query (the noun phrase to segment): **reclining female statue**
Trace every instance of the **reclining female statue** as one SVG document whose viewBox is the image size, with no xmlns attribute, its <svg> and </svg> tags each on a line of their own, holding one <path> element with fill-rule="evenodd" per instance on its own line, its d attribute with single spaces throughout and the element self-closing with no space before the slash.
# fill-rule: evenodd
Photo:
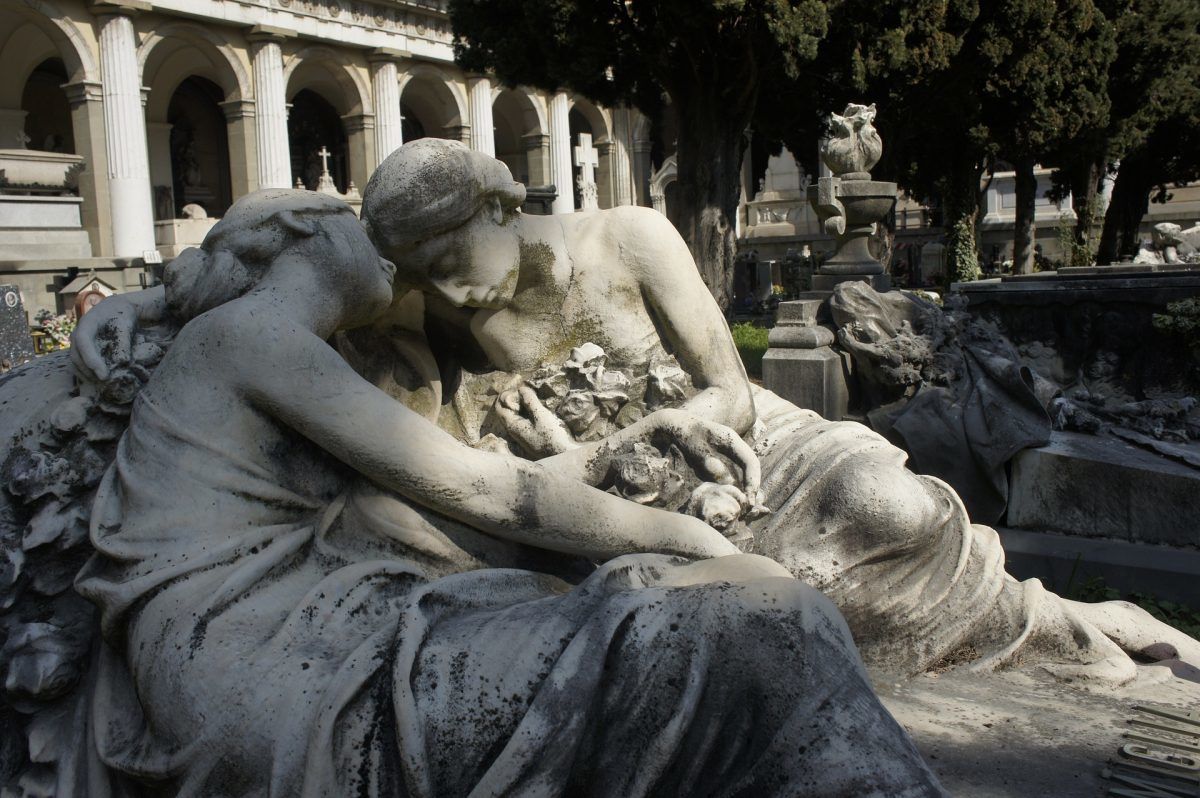
<svg viewBox="0 0 1200 798">
<path fill-rule="evenodd" d="M 721 315 L 701 280 L 684 242 L 662 215 L 641 207 L 543 217 L 515 213 L 524 193 L 500 162 L 455 143 L 429 139 L 406 145 L 381 164 L 364 193 L 363 218 L 380 252 L 398 264 L 398 283 L 420 288 L 442 324 L 461 307 L 459 336 L 472 338 L 494 368 L 530 379 L 544 366 L 563 362 L 574 347 L 588 341 L 605 350 L 608 369 L 622 369 L 636 380 L 670 352 L 699 391 L 680 406 L 692 413 L 750 434 L 756 417 L 763 423 L 753 438 L 763 467 L 763 501 L 775 513 L 755 523 L 753 551 L 770 557 L 828 595 L 845 615 L 867 662 L 915 673 L 936 663 L 969 663 L 978 668 L 996 668 L 1018 660 L 1042 664 L 1060 674 L 1122 683 L 1135 675 L 1134 663 L 1122 650 L 1168 658 L 1179 654 L 1200 665 L 1200 644 L 1127 603 L 1078 604 L 1047 593 L 1035 579 L 1021 584 L 1005 574 L 1003 552 L 992 529 L 971 524 L 959 499 L 944 482 L 906 470 L 904 453 L 859 424 L 826 421 L 749 384 Z M 529 389 L 498 400 L 493 416 L 508 424 L 507 434 L 535 458 L 574 445 Z M 468 424 L 456 433 L 470 441 L 479 433 Z"/>
<path fill-rule="evenodd" d="M 348 206 L 323 194 L 271 190 L 240 199 L 203 242 L 168 266 L 165 296 L 184 326 L 136 399 L 127 430 L 97 492 L 90 524 L 96 553 L 77 580 L 77 589 L 100 608 L 105 647 L 96 680 L 92 724 L 100 757 L 111 768 L 164 794 L 187 796 L 728 795 L 919 796 L 943 794 L 906 736 L 873 696 L 845 625 L 830 602 L 765 558 L 740 554 L 722 535 L 695 518 L 638 505 L 585 485 L 616 451 L 614 438 L 535 463 L 468 448 L 361 378 L 326 341 L 337 331 L 374 322 L 392 303 L 394 266 L 380 258 Z M 616 434 L 627 442 L 667 435 L 690 459 L 749 477 L 743 487 L 754 492 L 754 454 L 730 432 L 676 410 L 653 414 Z M 527 570 L 541 548 L 604 562 L 575 586 L 546 570 Z M 383 489 L 392 498 L 387 517 L 374 517 L 348 496 Z"/>
<path fill-rule="evenodd" d="M 447 351 L 529 381 L 586 342 L 604 349 L 608 367 L 642 379 L 670 354 L 689 377 L 695 391 L 680 406 L 690 413 L 751 436 L 764 473 L 760 499 L 774 513 L 752 523 L 754 552 L 771 558 L 830 597 L 842 611 L 868 664 L 911 673 L 948 663 L 988 670 L 1017 662 L 1039 664 L 1065 677 L 1123 683 L 1137 672 L 1127 652 L 1200 663 L 1200 644 L 1126 603 L 1080 604 L 1049 594 L 1034 580 L 1019 584 L 1005 573 L 1003 552 L 992 529 L 971 524 L 958 497 L 943 482 L 907 471 L 904 453 L 860 424 L 829 422 L 748 384 L 736 350 L 682 240 L 663 216 L 638 207 L 543 218 L 519 214 L 523 191 L 501 162 L 443 139 L 425 139 L 403 146 L 380 166 L 364 193 L 363 218 L 378 249 L 398 266 L 397 285 L 424 292 L 425 324 L 444 371 Z M 437 420 L 459 439 L 475 445 L 484 437 L 483 419 L 499 423 L 508 437 L 534 460 L 577 445 L 526 384 L 514 393 L 487 396 L 465 379 L 450 395 Z M 398 395 L 405 395 L 399 373 L 421 373 L 429 383 L 438 371 L 430 357 L 390 343 L 410 342 L 421 325 L 389 321 L 353 340 L 374 355 L 369 371 Z M 138 313 L 149 319 L 167 311 L 160 292 L 113 302 L 81 332 L 77 359 L 85 370 L 106 368 L 89 336 L 103 323 L 127 330 Z"/>
</svg>

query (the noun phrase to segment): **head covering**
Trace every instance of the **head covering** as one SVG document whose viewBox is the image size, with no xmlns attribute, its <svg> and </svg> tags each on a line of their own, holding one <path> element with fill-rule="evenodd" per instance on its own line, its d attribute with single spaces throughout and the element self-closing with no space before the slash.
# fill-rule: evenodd
<svg viewBox="0 0 1200 798">
<path fill-rule="evenodd" d="M 353 213 L 353 209 L 341 200 L 316 192 L 292 189 L 267 189 L 244 196 L 234 203 L 206 237 L 206 246 L 188 248 L 167 265 L 163 278 L 168 305 L 177 318 L 189 320 L 244 293 L 260 281 L 277 256 L 295 240 L 312 235 L 302 227 L 311 217 Z"/>
<path fill-rule="evenodd" d="M 420 242 L 457 228 L 472 218 L 489 198 L 497 197 L 505 209 L 516 209 L 525 200 L 525 187 L 514 180 L 508 166 L 495 158 L 470 149 L 460 142 L 433 138 L 424 138 L 401 146 L 386 159 L 372 175 L 363 196 L 362 217 L 372 239 L 383 254 L 406 250 Z"/>
</svg>

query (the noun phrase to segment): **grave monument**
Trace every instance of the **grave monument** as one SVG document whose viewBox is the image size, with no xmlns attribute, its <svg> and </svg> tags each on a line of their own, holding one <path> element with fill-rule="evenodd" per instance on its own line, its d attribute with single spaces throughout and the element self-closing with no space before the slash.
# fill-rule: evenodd
<svg viewBox="0 0 1200 798">
<path fill-rule="evenodd" d="M 659 213 L 631 208 L 547 218 L 515 213 L 525 195 L 502 162 L 445 139 L 420 139 L 389 155 L 363 192 L 364 229 L 340 199 L 313 192 L 270 190 L 239 200 L 203 243 L 170 263 L 164 286 L 103 301 L 81 320 L 71 358 L 41 361 L 0 381 L 4 440 L 0 583 L 5 635 L 4 773 L 22 790 L 72 796 L 149 784 L 166 794 L 233 795 L 697 794 L 945 795 L 905 733 L 874 697 L 862 660 L 882 685 L 920 674 L 1018 669 L 1114 691 L 1140 678 L 1132 654 L 1182 669 L 1200 660 L 1200 644 L 1126 605 L 1079 605 L 1007 576 L 994 532 L 972 524 L 947 486 L 904 469 L 904 454 L 861 425 L 828 422 L 750 384 L 684 243 Z"/>
</svg>

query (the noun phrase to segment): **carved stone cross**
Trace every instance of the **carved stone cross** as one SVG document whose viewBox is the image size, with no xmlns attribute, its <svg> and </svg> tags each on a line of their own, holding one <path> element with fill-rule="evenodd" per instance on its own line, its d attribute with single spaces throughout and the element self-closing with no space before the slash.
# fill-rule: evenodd
<svg viewBox="0 0 1200 798">
<path fill-rule="evenodd" d="M 592 145 L 592 135 L 588 133 L 580 133 L 577 138 L 579 143 L 574 149 L 575 164 L 580 170 L 580 180 L 584 183 L 595 183 L 594 169 L 599 165 L 598 157 L 599 153 Z"/>
<path fill-rule="evenodd" d="M 574 149 L 575 162 L 580 171 L 576 181 L 580 194 L 581 210 L 594 210 L 598 209 L 597 189 L 595 181 L 594 170 L 598 165 L 598 152 L 592 145 L 592 135 L 588 133 L 579 133 L 578 138 L 579 143 Z"/>
<path fill-rule="evenodd" d="M 328 174 L 328 158 L 332 155 L 324 145 L 317 154 L 322 160 L 322 170 L 323 174 Z"/>
</svg>

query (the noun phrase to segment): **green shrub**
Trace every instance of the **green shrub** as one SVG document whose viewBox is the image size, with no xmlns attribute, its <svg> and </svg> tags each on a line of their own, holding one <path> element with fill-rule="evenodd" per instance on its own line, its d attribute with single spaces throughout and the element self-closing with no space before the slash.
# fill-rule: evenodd
<svg viewBox="0 0 1200 798">
<path fill-rule="evenodd" d="M 762 368 L 761 361 L 768 348 L 768 330 L 748 322 L 732 325 L 731 331 L 734 342 L 748 374 L 757 379 L 762 379 Z"/>
</svg>

